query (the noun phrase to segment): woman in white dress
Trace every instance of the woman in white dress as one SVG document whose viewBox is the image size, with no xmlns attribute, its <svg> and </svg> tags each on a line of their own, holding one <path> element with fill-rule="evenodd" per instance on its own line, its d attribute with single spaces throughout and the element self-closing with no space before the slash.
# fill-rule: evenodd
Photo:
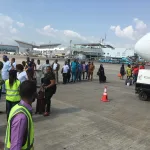
<svg viewBox="0 0 150 150">
<path fill-rule="evenodd" d="M 17 74 L 17 79 L 20 80 L 21 83 L 29 79 L 28 78 L 26 71 L 24 71 L 24 69 L 23 65 L 19 64 L 17 66 L 16 64 Z"/>
</svg>

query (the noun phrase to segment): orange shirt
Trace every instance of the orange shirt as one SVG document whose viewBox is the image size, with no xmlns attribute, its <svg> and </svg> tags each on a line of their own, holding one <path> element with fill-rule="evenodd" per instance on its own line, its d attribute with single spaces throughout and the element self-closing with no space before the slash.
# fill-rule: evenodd
<svg viewBox="0 0 150 150">
<path fill-rule="evenodd" d="M 93 72 L 95 68 L 95 66 L 91 64 L 89 67 L 89 72 Z"/>
</svg>

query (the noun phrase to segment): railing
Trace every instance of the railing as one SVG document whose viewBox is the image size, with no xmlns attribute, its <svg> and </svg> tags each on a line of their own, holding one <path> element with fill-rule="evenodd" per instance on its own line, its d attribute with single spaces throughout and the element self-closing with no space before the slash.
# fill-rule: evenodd
<svg viewBox="0 0 150 150">
<path fill-rule="evenodd" d="M 100 48 L 72 48 L 72 51 L 77 51 L 81 52 L 79 51 L 84 52 L 91 52 L 102 53 L 102 49 Z"/>
</svg>

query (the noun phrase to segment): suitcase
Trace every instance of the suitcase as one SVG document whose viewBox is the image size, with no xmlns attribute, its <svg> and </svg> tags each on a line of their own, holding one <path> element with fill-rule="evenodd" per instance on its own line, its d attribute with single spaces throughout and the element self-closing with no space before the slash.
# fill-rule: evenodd
<svg viewBox="0 0 150 150">
<path fill-rule="evenodd" d="M 104 76 L 104 82 L 106 82 L 106 76 Z"/>
<path fill-rule="evenodd" d="M 45 104 L 46 106 L 45 99 L 45 93 L 43 88 L 40 88 L 39 92 L 38 93 L 36 107 L 36 112 L 34 113 L 39 114 L 37 113 L 42 114 L 45 112 Z"/>
<path fill-rule="evenodd" d="M 130 87 L 133 83 L 132 79 L 127 79 L 125 80 L 125 84 L 126 86 L 128 82 L 129 83 Z"/>
</svg>

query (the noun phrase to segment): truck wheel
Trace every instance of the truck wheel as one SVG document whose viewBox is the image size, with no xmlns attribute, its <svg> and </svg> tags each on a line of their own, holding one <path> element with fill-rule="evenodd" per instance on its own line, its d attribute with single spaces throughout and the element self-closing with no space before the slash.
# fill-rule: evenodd
<svg viewBox="0 0 150 150">
<path fill-rule="evenodd" d="M 147 94 L 145 92 L 141 91 L 139 94 L 139 99 L 143 101 L 146 101 L 148 98 Z"/>
</svg>

